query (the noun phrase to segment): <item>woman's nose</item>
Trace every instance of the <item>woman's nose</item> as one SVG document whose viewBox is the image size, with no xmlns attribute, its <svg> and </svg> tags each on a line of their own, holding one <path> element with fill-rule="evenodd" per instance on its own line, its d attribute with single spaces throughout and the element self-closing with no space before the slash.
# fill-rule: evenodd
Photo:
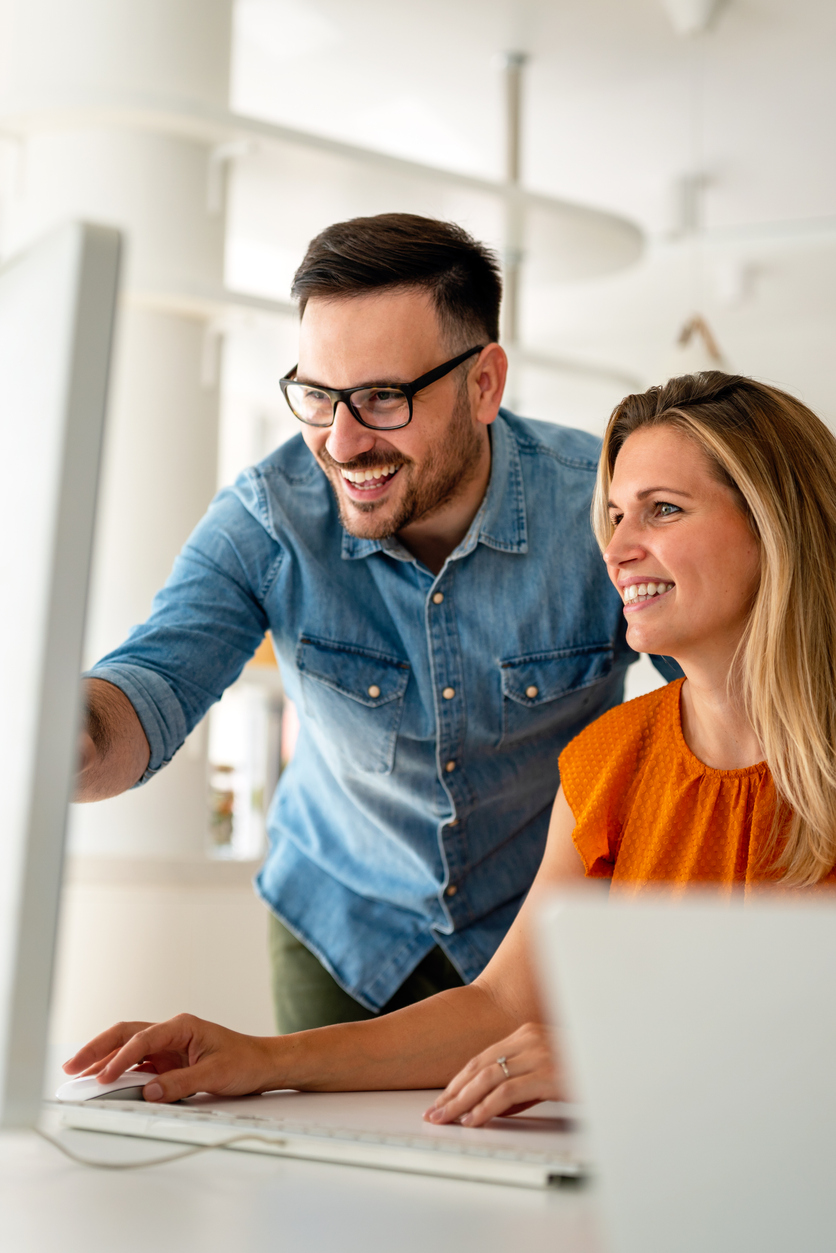
<svg viewBox="0 0 836 1253">
<path fill-rule="evenodd" d="M 602 555 L 605 562 L 610 569 L 620 565 L 627 561 L 641 559 L 645 554 L 646 550 L 635 527 L 630 524 L 626 519 L 622 519 L 616 528 L 610 541 Z"/>
<path fill-rule="evenodd" d="M 326 450 L 335 461 L 345 465 L 358 456 L 369 451 L 375 444 L 375 434 L 356 420 L 346 404 L 340 401 L 336 408 L 334 421 L 325 444 Z"/>
</svg>

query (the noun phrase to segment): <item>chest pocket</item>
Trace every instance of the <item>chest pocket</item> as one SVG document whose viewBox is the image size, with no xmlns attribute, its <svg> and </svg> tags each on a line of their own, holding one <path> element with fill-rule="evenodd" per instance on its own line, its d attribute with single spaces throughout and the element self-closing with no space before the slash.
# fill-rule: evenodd
<svg viewBox="0 0 836 1253">
<path fill-rule="evenodd" d="M 595 703 L 597 684 L 608 678 L 612 670 L 613 652 L 609 645 L 592 645 L 573 649 L 559 650 L 504 660 L 500 663 L 503 701 L 501 745 L 507 744 L 552 733 L 559 726 L 563 727 L 584 719 L 585 711 Z"/>
<path fill-rule="evenodd" d="M 304 712 L 316 725 L 319 739 L 349 767 L 357 771 L 386 774 L 393 770 L 397 737 L 410 670 L 408 663 L 390 655 L 350 644 L 302 636 L 297 649 L 296 660 L 301 684 Z"/>
</svg>

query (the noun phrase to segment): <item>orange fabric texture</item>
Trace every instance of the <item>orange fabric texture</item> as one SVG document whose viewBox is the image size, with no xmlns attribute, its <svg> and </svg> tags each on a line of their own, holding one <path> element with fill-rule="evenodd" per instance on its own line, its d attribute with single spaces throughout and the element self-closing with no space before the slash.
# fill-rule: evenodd
<svg viewBox="0 0 836 1253">
<path fill-rule="evenodd" d="M 681 679 L 613 709 L 590 725 L 566 747 L 560 758 L 561 783 L 576 822 L 573 838 L 588 875 L 635 887 L 642 883 L 740 885 L 773 882 L 780 876 L 761 862 L 771 832 L 776 795 L 770 771 L 764 762 L 740 770 L 711 769 L 696 758 L 685 743 L 680 716 Z"/>
</svg>

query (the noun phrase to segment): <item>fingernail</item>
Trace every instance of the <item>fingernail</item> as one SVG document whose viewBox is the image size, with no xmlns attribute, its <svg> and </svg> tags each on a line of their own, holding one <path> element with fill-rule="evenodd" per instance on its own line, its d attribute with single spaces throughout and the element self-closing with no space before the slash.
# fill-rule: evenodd
<svg viewBox="0 0 836 1253">
<path fill-rule="evenodd" d="M 158 1100 L 163 1094 L 163 1088 L 157 1083 L 152 1083 L 145 1085 L 144 1096 L 146 1100 L 151 1101 Z"/>
<path fill-rule="evenodd" d="M 428 1119 L 433 1122 L 440 1122 L 443 1118 L 445 1113 L 445 1109 L 444 1105 L 439 1107 L 430 1109 L 427 1114 Z"/>
<path fill-rule="evenodd" d="M 462 1116 L 459 1120 L 461 1125 L 466 1126 L 470 1124 L 473 1119 L 472 1114 L 469 1113 Z"/>
</svg>

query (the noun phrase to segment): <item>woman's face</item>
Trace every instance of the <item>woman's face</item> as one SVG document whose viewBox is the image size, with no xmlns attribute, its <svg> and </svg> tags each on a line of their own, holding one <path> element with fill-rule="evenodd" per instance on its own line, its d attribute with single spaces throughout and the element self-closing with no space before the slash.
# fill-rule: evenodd
<svg viewBox="0 0 836 1253">
<path fill-rule="evenodd" d="M 640 429 L 628 437 L 617 456 L 611 485 L 610 515 L 616 529 L 604 554 L 610 576 L 624 602 L 628 643 L 637 651 L 673 656 L 680 661 L 727 665 L 740 640 L 759 579 L 759 545 L 731 490 L 713 476 L 707 458 L 695 442 L 671 426 Z"/>
</svg>

